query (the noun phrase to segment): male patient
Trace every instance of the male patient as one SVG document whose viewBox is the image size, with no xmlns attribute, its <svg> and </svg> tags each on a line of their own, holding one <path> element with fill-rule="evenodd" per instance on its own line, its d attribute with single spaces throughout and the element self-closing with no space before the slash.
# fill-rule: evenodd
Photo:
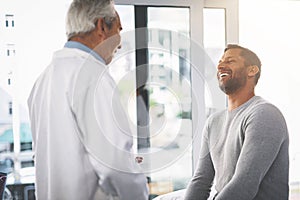
<svg viewBox="0 0 300 200">
<path fill-rule="evenodd" d="M 261 97 L 255 95 L 254 89 L 260 76 L 261 68 L 261 64 L 260 60 L 255 53 L 248 49 L 237 45 L 228 45 L 217 67 L 217 75 L 220 89 L 227 95 L 228 101 L 228 109 L 214 114 L 208 119 L 205 127 L 203 133 L 200 157 L 196 171 L 186 191 L 185 200 L 207 200 L 210 195 L 210 191 L 214 180 L 217 193 L 214 199 L 217 200 L 288 200 L 289 192 L 288 180 L 289 178 L 289 157 L 288 153 L 289 141 L 288 132 L 285 120 L 280 111 L 273 105 L 265 100 Z"/>
</svg>

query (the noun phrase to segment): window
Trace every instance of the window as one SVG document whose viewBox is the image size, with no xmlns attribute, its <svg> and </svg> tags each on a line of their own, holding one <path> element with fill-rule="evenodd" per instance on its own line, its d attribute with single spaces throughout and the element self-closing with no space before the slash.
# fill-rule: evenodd
<svg viewBox="0 0 300 200">
<path fill-rule="evenodd" d="M 205 61 L 205 74 L 207 82 L 207 86 L 205 89 L 206 116 L 207 118 L 211 114 L 217 111 L 225 108 L 225 96 L 223 92 L 218 88 L 218 83 L 216 77 L 216 67 L 219 60 L 223 53 L 224 48 L 226 43 L 226 26 L 225 21 L 226 23 L 225 17 L 226 17 L 224 8 L 203 8 L 203 15 L 204 37 L 203 42 L 205 51 L 207 54 L 209 59 Z"/>
<path fill-rule="evenodd" d="M 12 76 L 12 71 L 9 71 L 8 73 L 7 84 L 10 85 L 12 84 L 11 78 Z"/>
<path fill-rule="evenodd" d="M 9 107 L 8 105 L 9 110 L 8 108 L 9 114 L 10 115 L 12 115 L 12 109 L 13 111 L 12 106 L 12 102 L 9 102 Z"/>
<path fill-rule="evenodd" d="M 228 5 L 222 1 L 208 1 L 209 5 L 200 1 L 172 1 L 171 6 L 169 1 L 154 2 L 141 0 L 137 5 L 132 5 L 132 1 L 116 0 L 116 4 L 126 4 L 133 9 L 132 19 L 136 29 L 130 34 L 124 34 L 134 36 L 135 46 L 135 67 L 134 76 L 136 80 L 134 95 L 136 106 L 136 116 L 137 152 L 145 157 L 141 166 L 147 174 L 150 188 L 150 200 L 155 196 L 185 188 L 191 176 L 198 159 L 201 140 L 200 137 L 206 116 L 205 109 L 211 109 L 211 112 L 225 107 L 225 99 L 224 95 L 209 99 L 211 104 L 204 97 L 206 92 L 215 92 L 214 88 L 210 88 L 215 66 L 202 45 L 206 40 L 206 44 L 211 44 L 215 38 L 204 36 L 210 29 L 204 33 L 206 28 L 203 20 L 205 14 L 210 21 L 216 16 L 218 24 L 206 23 L 209 29 L 215 26 L 220 30 L 215 46 L 209 46 L 218 50 L 223 48 L 225 42 L 237 40 L 237 27 L 235 23 L 237 19 L 237 7 Z M 203 6 L 221 8 L 211 11 L 217 11 L 211 15 L 204 10 L 200 10 Z M 234 13 L 228 17 L 225 12 L 225 8 Z M 171 159 L 177 154 L 181 154 L 175 159 Z M 122 14 L 116 6 L 122 20 Z M 224 29 L 229 25 L 231 29 Z M 184 147 L 184 143 L 191 144 Z M 128 23 L 123 20 L 122 24 Z M 123 14 L 128 15 L 128 11 Z"/>
<path fill-rule="evenodd" d="M 10 14 L 7 14 L 5 15 L 6 21 L 5 20 L 6 27 L 14 27 L 15 23 L 14 22 L 14 15 Z"/>
<path fill-rule="evenodd" d="M 110 67 L 111 73 L 120 89 L 124 107 L 128 111 L 128 115 L 136 138 L 135 145 L 137 153 L 145 158 L 141 166 L 147 173 L 149 182 L 151 198 L 166 193 L 185 188 L 192 175 L 192 152 L 189 145 L 192 139 L 192 130 L 190 74 L 190 63 L 188 62 L 190 55 L 190 46 L 189 42 L 190 28 L 189 24 L 190 16 L 188 7 L 157 7 L 147 6 L 117 5 L 116 8 L 122 20 L 123 27 L 122 40 L 122 48 L 118 52 Z M 175 20 L 164 15 L 165 11 L 173 16 L 177 16 Z M 160 28 L 168 23 L 168 27 Z"/>
<path fill-rule="evenodd" d="M 15 56 L 16 52 L 15 48 L 15 44 L 7 44 L 7 55 L 8 57 L 13 56 Z"/>
<path fill-rule="evenodd" d="M 149 93 L 149 105 L 150 149 L 152 153 L 149 163 L 152 167 L 153 172 L 151 174 L 150 191 L 153 195 L 166 193 L 185 188 L 192 175 L 192 150 L 188 145 L 192 138 L 192 117 L 191 113 L 192 107 L 192 95 L 190 73 L 191 64 L 189 64 L 191 51 L 190 40 L 190 8 L 186 7 L 151 7 L 149 6 L 147 10 L 147 23 L 149 30 L 149 38 L 152 38 L 148 43 L 149 67 L 148 71 L 150 79 L 147 81 Z"/>
</svg>

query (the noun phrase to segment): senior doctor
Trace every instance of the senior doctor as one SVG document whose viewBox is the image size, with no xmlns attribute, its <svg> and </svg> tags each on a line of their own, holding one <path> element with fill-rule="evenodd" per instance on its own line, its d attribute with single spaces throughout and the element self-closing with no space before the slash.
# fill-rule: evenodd
<svg viewBox="0 0 300 200">
<path fill-rule="evenodd" d="M 71 4 L 67 14 L 66 29 L 68 41 L 62 49 L 54 53 L 53 58 L 50 64 L 36 81 L 28 100 L 35 156 L 36 178 L 36 198 L 40 200 L 88 200 L 97 199 L 144 200 L 148 199 L 148 190 L 146 177 L 141 173 L 132 153 L 132 137 L 126 116 L 120 103 L 117 88 L 107 69 L 106 65 L 110 63 L 116 50 L 121 47 L 121 39 L 120 32 L 122 28 L 118 14 L 115 10 L 113 0 L 74 0 Z"/>
</svg>

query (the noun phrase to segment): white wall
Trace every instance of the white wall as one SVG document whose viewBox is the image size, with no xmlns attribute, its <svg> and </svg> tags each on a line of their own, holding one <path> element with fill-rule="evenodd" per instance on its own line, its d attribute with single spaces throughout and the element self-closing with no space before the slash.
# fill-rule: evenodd
<svg viewBox="0 0 300 200">
<path fill-rule="evenodd" d="M 5 14 L 13 14 L 15 21 L 15 27 L 10 29 L 9 32 L 5 30 L 5 22 L 1 20 L 1 28 L 0 32 L 1 44 L 1 53 L 5 53 L 5 43 L 15 43 L 17 61 L 14 67 L 14 79 L 15 89 L 17 92 L 18 98 L 21 104 L 25 104 L 31 88 L 36 78 L 49 63 L 53 53 L 53 51 L 60 49 L 66 41 L 65 32 L 65 16 L 70 0 L 53 0 L 49 1 L 45 0 L 28 0 L 24 1 L 12 0 L 0 0 L 0 11 L 1 19 L 5 19 Z M 3 67 L 3 63 L 0 59 L 0 63 Z"/>
<path fill-rule="evenodd" d="M 258 54 L 262 62 L 262 71 L 261 78 L 257 87 L 256 94 L 265 98 L 280 108 L 286 118 L 290 134 L 290 149 L 291 181 L 295 180 L 300 181 L 300 148 L 299 144 L 300 140 L 300 128 L 299 124 L 300 120 L 299 116 L 300 110 L 300 91 L 299 93 L 300 79 L 300 28 L 299 24 L 300 18 L 300 1 L 284 0 L 240 0 L 240 44 L 251 49 Z"/>
</svg>

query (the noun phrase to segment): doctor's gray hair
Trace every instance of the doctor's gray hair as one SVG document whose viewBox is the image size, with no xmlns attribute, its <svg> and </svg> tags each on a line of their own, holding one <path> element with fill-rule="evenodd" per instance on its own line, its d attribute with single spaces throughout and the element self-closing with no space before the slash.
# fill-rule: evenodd
<svg viewBox="0 0 300 200">
<path fill-rule="evenodd" d="M 68 40 L 75 35 L 87 33 L 91 31 L 96 27 L 96 23 L 99 18 L 104 18 L 106 25 L 110 28 L 113 21 L 117 18 L 116 12 L 114 8 L 114 4 L 113 0 L 73 0 L 69 8 L 66 19 L 66 33 Z"/>
</svg>

